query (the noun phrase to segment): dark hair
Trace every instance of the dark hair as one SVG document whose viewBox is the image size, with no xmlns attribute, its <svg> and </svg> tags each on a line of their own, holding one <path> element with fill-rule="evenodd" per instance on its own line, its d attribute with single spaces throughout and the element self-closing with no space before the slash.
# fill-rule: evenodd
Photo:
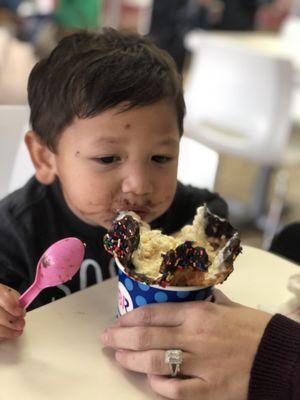
<svg viewBox="0 0 300 400">
<path fill-rule="evenodd" d="M 75 117 L 84 119 L 95 116 L 108 109 L 124 103 L 124 111 L 135 107 L 148 105 L 165 98 L 174 103 L 177 114 L 180 136 L 183 131 L 183 121 L 185 110 L 181 78 L 177 71 L 175 63 L 169 54 L 158 48 L 147 38 L 134 33 L 120 32 L 111 28 L 106 28 L 100 33 L 77 33 L 61 40 L 49 57 L 38 62 L 30 73 L 28 84 L 28 99 L 31 110 L 30 121 L 33 129 L 47 146 L 54 150 L 59 136 L 64 129 L 71 124 Z"/>
</svg>

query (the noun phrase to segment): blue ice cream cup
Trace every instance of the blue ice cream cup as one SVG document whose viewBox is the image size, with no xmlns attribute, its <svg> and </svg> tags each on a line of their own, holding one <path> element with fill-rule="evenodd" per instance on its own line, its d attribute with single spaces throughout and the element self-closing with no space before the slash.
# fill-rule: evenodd
<svg viewBox="0 0 300 400">
<path fill-rule="evenodd" d="M 158 285 L 150 285 L 136 280 L 124 272 L 124 268 L 117 258 L 115 260 L 118 267 L 118 275 L 119 279 L 118 286 L 118 315 L 121 316 L 134 309 L 147 304 L 171 302 L 182 302 L 200 300 L 204 300 L 209 301 L 212 296 L 213 286 L 203 287 L 198 287 L 194 286 L 188 287 L 184 287 L 168 286 L 165 288 Z"/>
</svg>

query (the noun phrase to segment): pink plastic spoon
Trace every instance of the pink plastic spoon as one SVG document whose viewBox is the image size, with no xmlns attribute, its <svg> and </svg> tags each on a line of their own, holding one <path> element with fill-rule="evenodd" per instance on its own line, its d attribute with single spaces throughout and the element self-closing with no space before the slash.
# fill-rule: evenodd
<svg viewBox="0 0 300 400">
<path fill-rule="evenodd" d="M 78 270 L 83 260 L 85 248 L 83 243 L 78 238 L 70 237 L 61 240 L 55 243 L 48 248 L 41 257 L 37 265 L 35 281 L 33 283 L 19 298 L 19 304 L 26 309 L 41 291 L 42 289 L 53 286 L 59 285 L 71 279 Z"/>
</svg>

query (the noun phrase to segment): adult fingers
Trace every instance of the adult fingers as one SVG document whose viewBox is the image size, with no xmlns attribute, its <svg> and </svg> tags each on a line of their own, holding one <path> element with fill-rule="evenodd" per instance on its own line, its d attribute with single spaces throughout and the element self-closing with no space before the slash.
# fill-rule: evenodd
<svg viewBox="0 0 300 400">
<path fill-rule="evenodd" d="M 199 399 L 204 400 L 208 399 L 208 385 L 203 379 L 199 378 L 180 379 L 174 378 L 167 378 L 162 376 L 148 375 L 149 381 L 151 387 L 155 392 L 168 399 L 181 400 L 192 400 Z"/>
<path fill-rule="evenodd" d="M 115 355 L 116 359 L 124 368 L 137 372 L 154 375 L 171 375 L 171 372 L 169 364 L 165 362 L 165 356 L 166 352 L 161 350 L 135 351 L 122 350 L 118 350 Z M 179 374 L 185 376 L 197 376 L 197 363 L 196 358 L 192 354 L 187 352 L 183 352 L 182 355 L 183 359 L 180 368 Z"/>
<path fill-rule="evenodd" d="M 13 339 L 19 337 L 23 332 L 23 330 L 17 330 L 8 328 L 4 326 L 0 326 L 0 340 L 7 339 Z"/>
<path fill-rule="evenodd" d="M 24 316 L 25 312 L 23 308 L 20 306 L 18 301 L 19 297 L 20 296 L 18 292 L 13 289 L 1 284 L 0 285 L 0 307 L 1 307 L 13 316 L 18 317 Z"/>
<path fill-rule="evenodd" d="M 152 304 L 143 306 L 136 309 L 118 318 L 117 324 L 121 326 L 178 326 L 184 322 L 184 315 L 186 307 L 186 303 L 161 303 L 157 304 Z"/>
<path fill-rule="evenodd" d="M 12 315 L 6 311 L 4 309 L 0 308 L 0 326 L 4 326 L 10 329 L 17 330 L 22 330 L 24 329 L 25 321 L 23 317 L 16 317 Z"/>
<path fill-rule="evenodd" d="M 163 349 L 180 348 L 184 350 L 182 337 L 176 328 L 168 327 L 167 328 L 161 327 L 145 327 L 139 326 L 137 327 L 114 327 L 106 329 L 101 336 L 101 339 L 104 345 L 118 349 L 137 350 Z"/>
</svg>

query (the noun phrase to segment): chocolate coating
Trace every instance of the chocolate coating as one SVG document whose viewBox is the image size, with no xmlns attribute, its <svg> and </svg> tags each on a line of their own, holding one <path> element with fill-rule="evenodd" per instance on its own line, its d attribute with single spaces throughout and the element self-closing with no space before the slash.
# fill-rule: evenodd
<svg viewBox="0 0 300 400">
<path fill-rule="evenodd" d="M 137 249 L 139 243 L 140 235 L 139 223 L 130 215 L 125 215 L 122 219 L 114 221 L 110 230 L 104 237 L 103 241 L 105 249 L 114 256 L 116 256 L 125 267 L 129 267 L 131 263 L 130 261 L 133 251 Z"/>
<path fill-rule="evenodd" d="M 207 271 L 208 267 L 210 264 L 208 256 L 206 251 L 203 247 L 195 246 L 193 241 L 186 241 L 175 248 L 162 255 L 162 263 L 160 269 L 160 271 L 163 275 L 161 279 L 160 284 L 167 285 L 172 279 L 176 271 L 182 271 L 186 270 L 195 271 Z"/>
</svg>

